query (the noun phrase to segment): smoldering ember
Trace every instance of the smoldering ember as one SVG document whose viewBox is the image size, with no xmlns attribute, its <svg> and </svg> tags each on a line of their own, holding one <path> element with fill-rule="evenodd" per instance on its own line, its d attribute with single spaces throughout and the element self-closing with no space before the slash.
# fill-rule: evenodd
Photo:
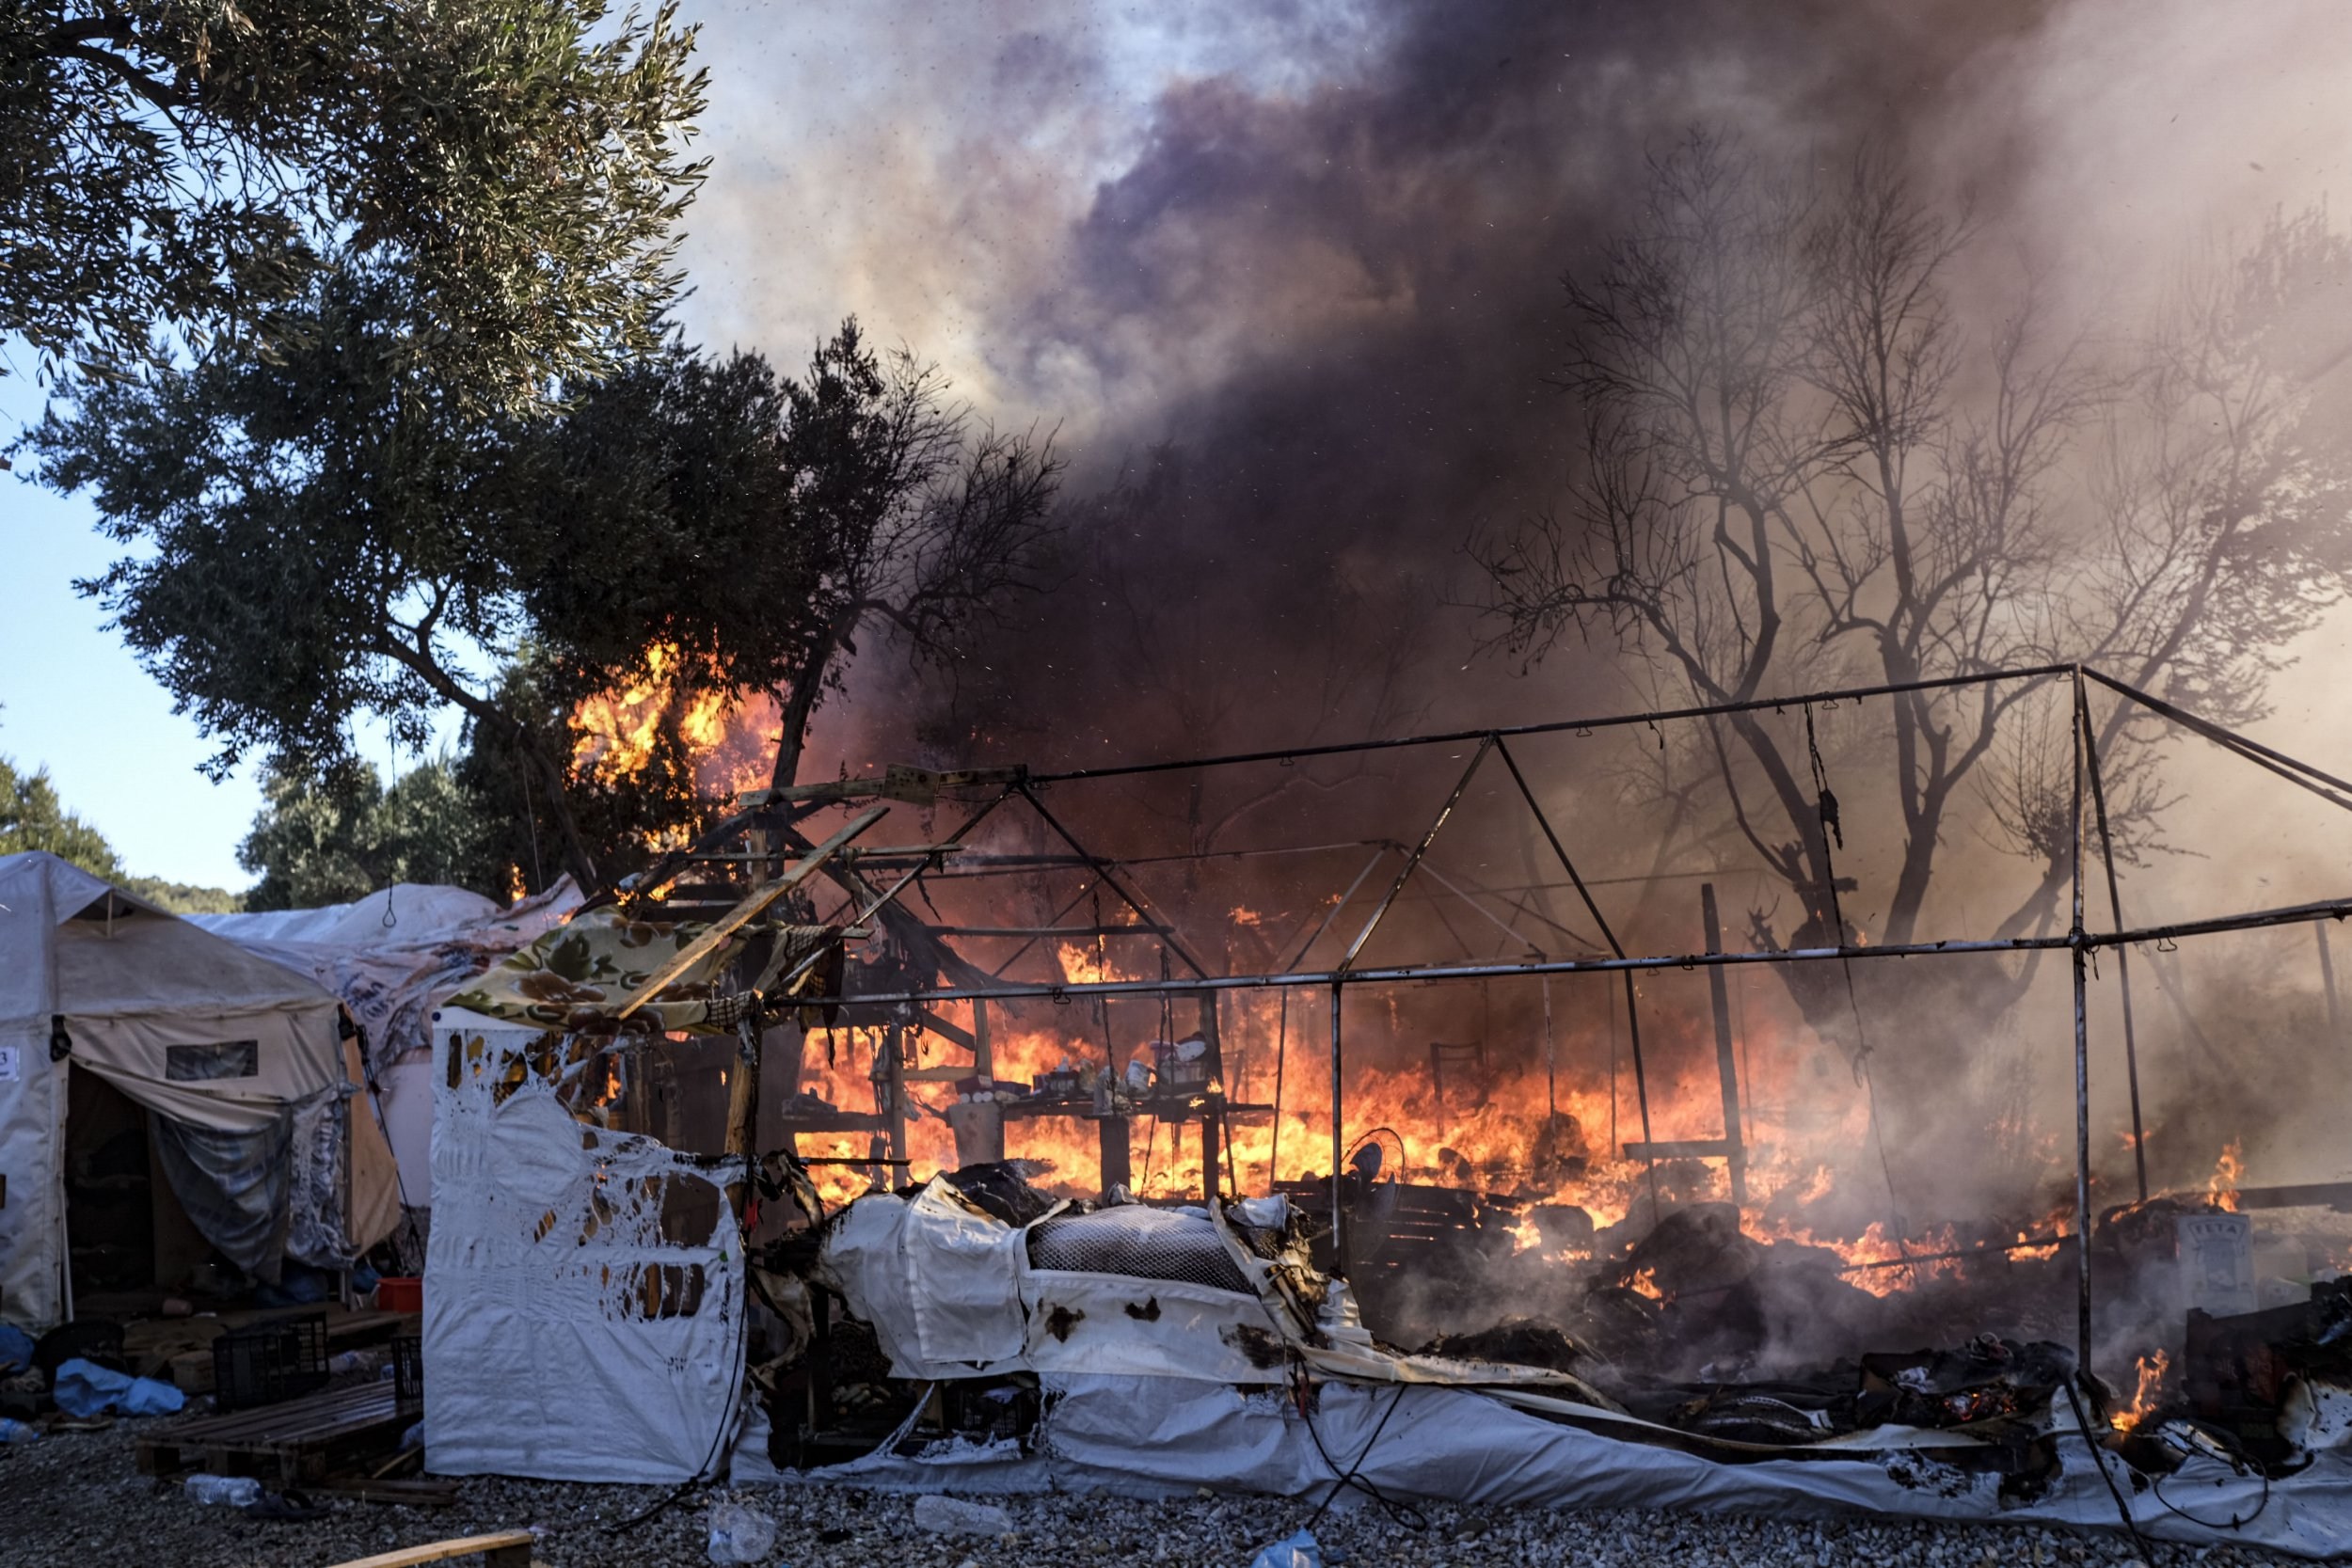
<svg viewBox="0 0 2352 1568">
<path fill-rule="evenodd" d="M 2067 0 L 2002 7 L 1367 5 L 636 9 L 557 0 L 25 5 L 0 50 L 9 613 L 1 623 L 0 895 L 0 1564 L 1057 1563 L 2266 1563 L 2352 1556 L 2352 1042 L 2339 935 L 2351 908 L 2352 230 L 2333 200 L 2352 12 Z"/>
</svg>

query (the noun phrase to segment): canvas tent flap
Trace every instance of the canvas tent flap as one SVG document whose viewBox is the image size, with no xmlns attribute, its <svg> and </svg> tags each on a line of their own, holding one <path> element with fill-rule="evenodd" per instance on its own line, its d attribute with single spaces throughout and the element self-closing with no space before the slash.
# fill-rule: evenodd
<svg viewBox="0 0 2352 1568">
<path fill-rule="evenodd" d="M 450 885 L 402 883 L 369 894 L 360 899 L 314 908 L 189 916 L 199 926 L 245 946 L 260 943 L 344 946 L 392 945 L 437 940 L 471 924 L 501 913 L 500 906 L 483 895 Z"/>
<path fill-rule="evenodd" d="M 932 1379 L 1033 1370 L 1045 1396 L 1038 1426 L 1025 1442 L 946 1439 L 924 1448 L 887 1440 L 855 1462 L 804 1472 L 810 1481 L 923 1491 L 1104 1491 L 1150 1497 L 1207 1487 L 1321 1498 L 1341 1482 L 1333 1460 L 1388 1497 L 1518 1507 L 1699 1509 L 1800 1519 L 1855 1510 L 1895 1516 L 2117 1528 L 2118 1508 L 2081 1433 L 2062 1409 L 2048 1416 L 2060 1468 L 2041 1492 L 2004 1491 L 1998 1469 L 1969 1462 L 1987 1440 L 1963 1429 L 1926 1431 L 1888 1424 L 1775 1453 L 1747 1447 L 1735 1464 L 1690 1449 L 1690 1436 L 1578 1395 L 1575 1379 L 1537 1368 L 1392 1354 L 1345 1328 L 1343 1302 L 1327 1298 L 1313 1337 L 1300 1335 L 1263 1278 L 1220 1287 L 1160 1275 L 1208 1275 L 1186 1230 L 1232 1232 L 1219 1213 L 1168 1209 L 1131 1226 L 1122 1207 L 1017 1227 L 965 1212 L 934 1184 L 911 1201 L 880 1193 L 855 1200 L 825 1235 L 822 1276 L 875 1331 L 899 1379 Z M 2352 1450 L 2325 1449 L 2295 1474 L 2272 1480 L 2195 1457 L 2154 1488 L 2122 1487 L 2136 1528 L 2153 1537 L 2211 1544 L 2229 1542 L 2309 1557 L 2333 1556 L 2352 1534 Z M 1029 1329 L 1019 1354 L 961 1367 L 934 1357 L 939 1351 L 998 1349 L 985 1324 L 965 1324 L 966 1344 L 927 1338 L 926 1305 Z M 999 1268 L 984 1227 L 1018 1235 L 1058 1224 L 1062 1233 Z M 784 1480 L 748 1440 L 735 1453 L 733 1481 Z M 1314 1397 L 1302 1404 L 1286 1380 L 1308 1372 Z M 1090 1266 L 1041 1269 L 1038 1254 Z"/>
<path fill-rule="evenodd" d="M 157 1157 L 174 1191 L 199 1234 L 238 1268 L 265 1282 L 277 1283 L 287 1246 L 292 1216 L 290 1165 L 294 1144 L 292 1116 L 283 1116 L 262 1129 L 230 1131 L 157 1117 L 150 1118 Z"/>
<path fill-rule="evenodd" d="M 885 1443 L 862 1459 L 803 1473 L 810 1482 L 884 1489 L 1013 1495 L 1056 1490 L 1146 1497 L 1189 1495 L 1197 1486 L 1322 1499 L 1339 1479 L 1326 1453 L 1387 1498 L 1509 1507 L 1703 1510 L 1776 1519 L 1815 1519 L 1861 1511 L 1894 1517 L 2118 1529 L 2117 1503 L 2089 1462 L 2079 1437 L 2061 1437 L 2062 1471 L 2031 1501 L 2002 1496 L 1998 1475 L 1965 1472 L 1925 1452 L 1892 1451 L 1837 1463 L 1790 1457 L 1727 1465 L 1671 1448 L 1622 1440 L 1516 1411 L 1477 1391 L 1442 1387 L 1375 1388 L 1335 1383 L 1320 1386 L 1311 1418 L 1275 1386 L 1255 1389 L 1185 1379 L 1075 1372 L 1041 1375 L 1047 1412 L 1030 1449 L 949 1441 L 906 1455 Z M 2164 1483 L 2164 1494 L 2122 1488 L 2137 1528 L 2153 1539 L 2202 1544 L 2228 1544 L 2319 1560 L 2339 1555 L 2352 1525 L 2352 1459 L 2330 1451 L 2296 1475 L 2270 1483 L 2211 1460 L 2193 1459 Z M 734 1481 L 785 1481 L 747 1441 L 736 1453 Z"/>
</svg>

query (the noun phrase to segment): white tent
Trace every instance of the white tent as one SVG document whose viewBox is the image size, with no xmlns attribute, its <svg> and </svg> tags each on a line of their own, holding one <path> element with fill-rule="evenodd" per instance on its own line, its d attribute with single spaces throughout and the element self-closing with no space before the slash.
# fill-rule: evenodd
<svg viewBox="0 0 2352 1568">
<path fill-rule="evenodd" d="M 153 1115 L 159 1163 L 199 1233 L 242 1267 L 270 1279 L 283 1256 L 332 1267 L 384 1235 L 398 1219 L 390 1153 L 371 1119 L 348 1115 L 357 1054 L 341 1037 L 339 1001 L 309 976 L 248 953 L 48 854 L 0 856 L 0 1319 L 39 1326 L 69 1313 L 64 1171 L 69 1073 L 78 1066 Z"/>
<path fill-rule="evenodd" d="M 399 1161 L 400 1201 L 421 1210 L 434 1203 L 429 1156 L 434 1094 L 429 1067 L 430 1022 L 435 1009 L 490 968 L 569 917 L 582 898 L 567 875 L 544 892 L 503 909 L 478 894 L 452 886 L 399 882 L 354 901 L 311 909 L 189 916 L 190 922 L 258 956 L 311 976 L 340 998 L 365 1033 L 365 1081 L 373 1090 L 372 1110 Z"/>
</svg>

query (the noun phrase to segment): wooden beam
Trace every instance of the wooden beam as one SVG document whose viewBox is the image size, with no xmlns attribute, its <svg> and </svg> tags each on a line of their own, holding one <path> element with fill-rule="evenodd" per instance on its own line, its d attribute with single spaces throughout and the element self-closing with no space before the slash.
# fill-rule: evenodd
<svg viewBox="0 0 2352 1568">
<path fill-rule="evenodd" d="M 615 1020 L 624 1020 L 724 942 L 726 939 L 829 861 L 843 847 L 868 830 L 887 813 L 888 807 L 878 806 L 867 809 L 818 845 L 782 876 L 761 886 L 707 927 L 702 935 L 656 971 L 617 1010 Z"/>
<path fill-rule="evenodd" d="M 446 1540 L 341 1562 L 334 1568 L 413 1568 L 478 1553 L 483 1554 L 489 1568 L 527 1568 L 536 1538 L 525 1529 Z"/>
</svg>

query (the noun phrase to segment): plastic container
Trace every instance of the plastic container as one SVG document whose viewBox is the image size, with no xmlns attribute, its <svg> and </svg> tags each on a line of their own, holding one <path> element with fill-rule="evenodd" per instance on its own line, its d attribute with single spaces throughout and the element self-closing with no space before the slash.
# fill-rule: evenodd
<svg viewBox="0 0 2352 1568">
<path fill-rule="evenodd" d="M 329 1378 L 325 1313 L 278 1320 L 222 1333 L 213 1343 L 215 1405 L 222 1413 L 278 1402 L 325 1388 Z"/>
<path fill-rule="evenodd" d="M 422 1405 L 424 1378 L 421 1337 L 414 1335 L 396 1336 L 391 1341 L 391 1366 L 398 1407 L 405 1411 L 419 1409 Z"/>
<path fill-rule="evenodd" d="M 2216 1316 L 2233 1316 L 2257 1311 L 2261 1306 L 2253 1259 L 2252 1217 L 2242 1213 L 2219 1212 L 2177 1216 L 2176 1227 L 2181 1285 L 2186 1307 Z"/>
<path fill-rule="evenodd" d="M 421 1313 L 422 1303 L 422 1281 L 421 1276 L 387 1276 L 379 1279 L 376 1286 L 375 1302 L 378 1310 L 409 1313 Z"/>
<path fill-rule="evenodd" d="M 246 1508 L 258 1501 L 263 1493 L 260 1481 L 252 1477 L 228 1477 L 201 1473 L 188 1476 L 183 1484 L 184 1495 L 197 1504 Z"/>
</svg>

